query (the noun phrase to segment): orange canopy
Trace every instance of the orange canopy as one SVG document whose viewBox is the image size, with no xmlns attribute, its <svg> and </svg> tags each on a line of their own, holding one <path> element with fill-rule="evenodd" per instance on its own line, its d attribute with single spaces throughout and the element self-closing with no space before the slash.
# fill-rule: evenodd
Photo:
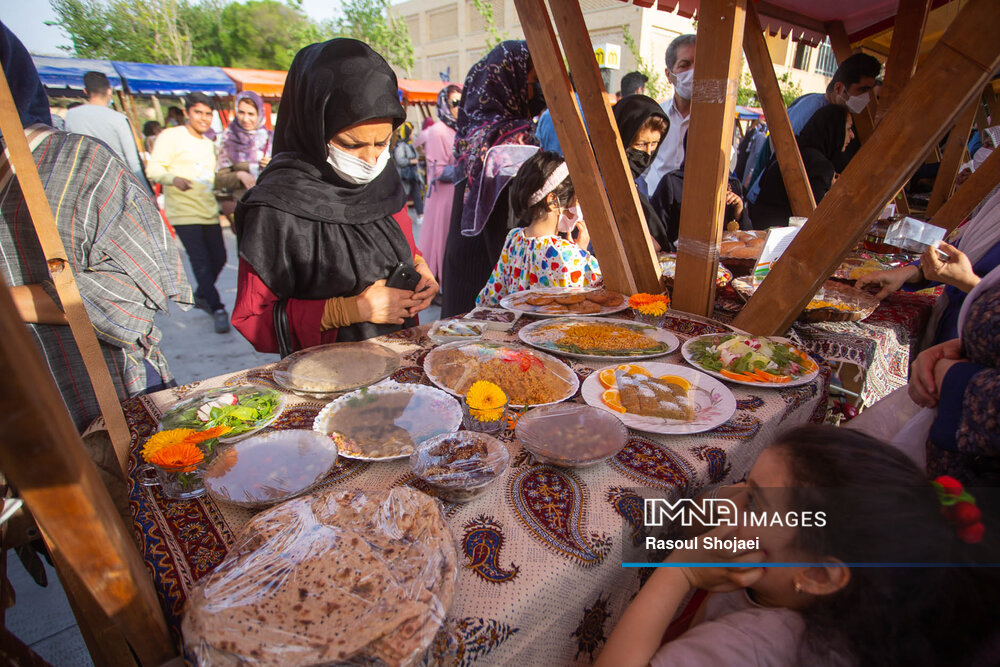
<svg viewBox="0 0 1000 667">
<path fill-rule="evenodd" d="M 408 104 L 427 103 L 434 103 L 441 89 L 449 84 L 446 82 L 403 79 L 398 79 L 398 87 L 404 97 L 404 102 Z"/>
<path fill-rule="evenodd" d="M 222 69 L 235 83 L 238 91 L 250 90 L 257 93 L 263 97 L 272 98 L 279 98 L 282 94 L 287 72 L 281 71 L 229 68 Z"/>
</svg>

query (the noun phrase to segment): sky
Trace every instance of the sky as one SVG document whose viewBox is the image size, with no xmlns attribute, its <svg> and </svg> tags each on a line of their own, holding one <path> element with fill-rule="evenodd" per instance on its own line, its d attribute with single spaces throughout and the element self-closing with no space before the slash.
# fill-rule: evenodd
<svg viewBox="0 0 1000 667">
<path fill-rule="evenodd" d="M 71 44 L 68 36 L 58 27 L 45 25 L 46 21 L 54 20 L 56 16 L 47 0 L 0 0 L 0 19 L 16 35 L 20 38 L 30 52 L 41 55 L 69 55 L 58 47 Z M 313 19 L 322 20 L 333 18 L 340 6 L 339 0 L 303 0 L 302 5 L 306 13 Z"/>
</svg>

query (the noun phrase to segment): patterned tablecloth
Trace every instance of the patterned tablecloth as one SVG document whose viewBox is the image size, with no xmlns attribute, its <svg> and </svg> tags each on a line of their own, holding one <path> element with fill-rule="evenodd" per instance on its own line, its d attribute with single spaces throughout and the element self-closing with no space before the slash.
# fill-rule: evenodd
<svg viewBox="0 0 1000 667">
<path fill-rule="evenodd" d="M 907 384 L 909 367 L 923 333 L 937 294 L 896 292 L 883 300 L 871 316 L 859 322 L 794 323 L 789 335 L 805 348 L 821 357 L 834 366 L 842 362 L 856 365 L 863 375 L 860 392 L 863 406 L 868 407 L 898 388 Z M 716 303 L 716 317 L 723 322 L 731 321 L 744 304 L 731 289 L 720 291 Z"/>
<path fill-rule="evenodd" d="M 727 423 L 707 433 L 682 436 L 650 435 L 630 430 L 628 445 L 610 461 L 580 470 L 537 464 L 507 430 L 501 437 L 511 451 L 511 465 L 505 477 L 469 504 L 443 504 L 460 561 L 459 583 L 450 614 L 426 658 L 431 664 L 568 664 L 591 661 L 639 586 L 639 570 L 621 568 L 623 543 L 637 539 L 632 527 L 641 521 L 642 503 L 635 490 L 649 487 L 688 497 L 710 486 L 742 478 L 756 458 L 780 430 L 822 416 L 829 373 L 825 368 L 819 379 L 799 388 L 749 390 L 731 386 L 738 401 L 737 411 Z M 172 629 L 176 632 L 189 589 L 221 561 L 252 513 L 203 498 L 190 501 L 170 501 L 157 488 L 135 484 L 135 447 L 156 430 L 159 415 L 177 400 L 206 388 L 252 382 L 273 385 L 269 365 L 129 400 L 124 405 L 133 436 L 130 491 L 137 535 Z M 367 463 L 341 459 L 324 484 L 331 488 L 385 488 L 407 483 L 421 489 L 405 461 Z M 421 362 L 432 345 L 422 327 L 377 339 L 404 355 L 404 366 L 392 376 L 399 382 L 427 382 Z M 273 428 L 309 428 L 323 404 L 288 394 L 288 405 Z M 725 325 L 671 314 L 665 326 L 682 338 L 726 330 Z M 592 364 L 568 362 L 582 379 L 604 364 Z M 659 360 L 684 364 L 678 352 Z M 506 333 L 490 335 L 502 341 L 516 338 Z"/>
</svg>

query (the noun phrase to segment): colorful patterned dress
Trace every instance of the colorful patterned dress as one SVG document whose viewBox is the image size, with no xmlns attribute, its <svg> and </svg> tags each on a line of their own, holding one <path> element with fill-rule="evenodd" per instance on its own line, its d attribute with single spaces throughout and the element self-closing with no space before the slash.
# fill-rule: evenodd
<svg viewBox="0 0 1000 667">
<path fill-rule="evenodd" d="M 595 257 L 574 243 L 556 236 L 527 237 L 522 227 L 509 232 L 494 271 L 476 299 L 476 306 L 498 306 L 501 298 L 513 293 L 538 287 L 583 287 L 598 284 L 602 279 L 600 268 Z"/>
</svg>

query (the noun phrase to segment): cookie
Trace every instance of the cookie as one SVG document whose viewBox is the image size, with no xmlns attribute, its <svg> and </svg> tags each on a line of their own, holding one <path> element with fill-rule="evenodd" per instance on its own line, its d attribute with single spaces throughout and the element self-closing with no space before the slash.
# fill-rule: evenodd
<svg viewBox="0 0 1000 667">
<path fill-rule="evenodd" d="M 563 305 L 571 305 L 580 303 L 586 300 L 586 295 L 577 293 L 575 294 L 567 294 L 554 297 L 556 302 Z"/>
<path fill-rule="evenodd" d="M 553 297 L 540 295 L 526 297 L 525 302 L 529 305 L 538 307 L 541 306 L 548 306 L 554 304 L 555 300 Z"/>
</svg>

